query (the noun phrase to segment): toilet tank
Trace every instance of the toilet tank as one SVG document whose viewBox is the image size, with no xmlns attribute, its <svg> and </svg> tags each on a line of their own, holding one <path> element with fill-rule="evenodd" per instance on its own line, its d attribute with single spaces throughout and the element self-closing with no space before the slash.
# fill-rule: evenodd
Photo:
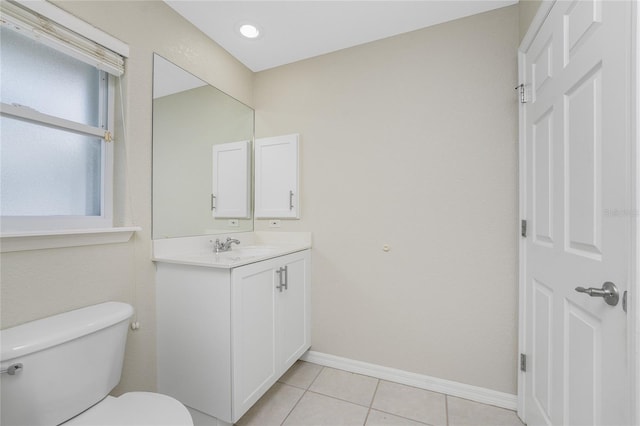
<svg viewBox="0 0 640 426">
<path fill-rule="evenodd" d="M 100 401 L 120 382 L 129 319 L 133 313 L 133 308 L 128 303 L 108 302 L 34 321 L 0 331 L 0 367 L 3 372 L 0 376 L 0 424 L 8 426 L 21 425 L 57 425 L 71 418 Z M 19 363 L 23 365 L 12 374 L 5 372 Z"/>
</svg>

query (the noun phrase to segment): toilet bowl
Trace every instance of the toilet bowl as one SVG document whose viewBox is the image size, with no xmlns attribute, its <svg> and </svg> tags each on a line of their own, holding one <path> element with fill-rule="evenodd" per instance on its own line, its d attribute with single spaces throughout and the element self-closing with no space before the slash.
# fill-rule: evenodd
<svg viewBox="0 0 640 426">
<path fill-rule="evenodd" d="M 107 396 L 120 381 L 129 322 L 134 310 L 128 303 L 107 302 L 38 320 L 0 331 L 0 369 L 2 376 L 0 383 L 0 423 L 4 426 L 74 425 L 145 426 L 157 425 L 192 426 L 193 421 L 186 407 L 170 396 L 148 392 L 130 392 L 117 397 Z"/>
<path fill-rule="evenodd" d="M 65 426 L 102 426 L 106 425 L 113 426 L 159 426 L 192 425 L 192 419 L 186 407 L 175 399 L 165 395 L 148 392 L 130 392 L 118 397 L 108 396 L 99 403 L 63 424 Z"/>
</svg>

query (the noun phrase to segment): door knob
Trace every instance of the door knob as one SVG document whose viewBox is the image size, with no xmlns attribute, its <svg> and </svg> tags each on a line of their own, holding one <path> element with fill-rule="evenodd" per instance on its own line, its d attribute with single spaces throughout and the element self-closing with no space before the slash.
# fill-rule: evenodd
<svg viewBox="0 0 640 426">
<path fill-rule="evenodd" d="M 619 301 L 619 292 L 615 284 L 611 282 L 605 282 L 601 289 L 593 288 L 576 287 L 575 290 L 580 293 L 585 293 L 592 297 L 602 297 L 606 303 L 612 306 L 616 306 Z"/>
</svg>

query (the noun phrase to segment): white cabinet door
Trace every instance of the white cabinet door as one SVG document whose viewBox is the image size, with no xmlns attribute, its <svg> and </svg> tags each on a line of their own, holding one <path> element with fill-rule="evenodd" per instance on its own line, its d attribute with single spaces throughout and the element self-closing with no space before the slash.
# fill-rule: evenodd
<svg viewBox="0 0 640 426">
<path fill-rule="evenodd" d="M 215 145 L 213 147 L 213 187 L 211 208 L 214 218 L 250 218 L 250 193 L 249 188 L 250 172 L 249 140 Z"/>
<path fill-rule="evenodd" d="M 237 421 L 269 388 L 277 380 L 276 349 L 276 340 L 274 274 L 273 260 L 252 264 L 234 269 L 232 273 L 232 353 L 233 387 L 233 422 Z"/>
<path fill-rule="evenodd" d="M 299 177 L 298 154 L 299 134 L 256 139 L 255 144 L 255 210 L 254 214 L 256 218 L 299 218 L 299 188 L 298 181 Z"/>
<path fill-rule="evenodd" d="M 285 256 L 277 270 L 283 271 L 275 277 L 286 283 L 286 287 L 280 287 L 276 293 L 277 313 L 278 361 L 280 365 L 280 371 L 285 372 L 310 346 L 310 253 L 308 250 L 301 253 Z"/>
</svg>

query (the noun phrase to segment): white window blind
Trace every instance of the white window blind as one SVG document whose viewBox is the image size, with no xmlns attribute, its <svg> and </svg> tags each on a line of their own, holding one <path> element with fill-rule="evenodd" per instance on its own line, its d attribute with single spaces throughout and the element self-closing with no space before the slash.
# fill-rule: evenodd
<svg viewBox="0 0 640 426">
<path fill-rule="evenodd" d="M 72 57 L 118 77 L 124 73 L 124 60 L 122 56 L 115 52 L 45 17 L 8 0 L 2 0 L 0 4 L 0 24 L 9 29 L 17 31 L 26 36 L 36 40 Z"/>
</svg>

